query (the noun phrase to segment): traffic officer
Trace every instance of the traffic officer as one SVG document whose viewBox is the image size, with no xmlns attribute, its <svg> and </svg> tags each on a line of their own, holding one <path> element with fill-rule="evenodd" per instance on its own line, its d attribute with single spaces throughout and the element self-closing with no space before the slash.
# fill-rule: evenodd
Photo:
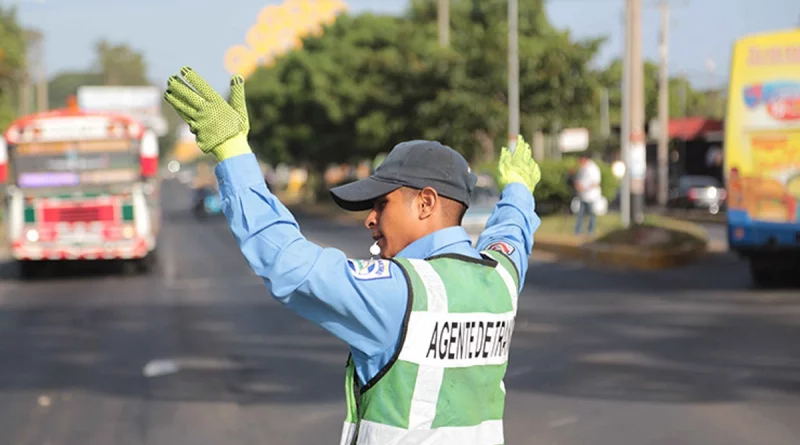
<svg viewBox="0 0 800 445">
<path fill-rule="evenodd" d="M 248 144 L 249 121 L 245 103 L 244 80 L 239 76 L 232 77 L 229 103 L 216 93 L 197 73 L 187 67 L 168 79 L 165 97 L 195 135 L 199 147 L 219 160 L 216 171 L 224 213 L 241 251 L 274 298 L 299 315 L 323 327 L 349 346 L 345 385 L 348 409 L 341 444 L 503 444 L 504 378 L 517 305 L 539 219 L 535 213 L 532 192 L 541 175 L 528 146 L 522 139 L 513 153 L 503 148 L 499 165 L 502 194 L 474 248 L 460 223 L 477 179 L 462 156 L 450 148 L 431 140 L 399 143 L 370 177 L 331 190 L 335 203 L 348 210 L 371 210 L 365 222 L 379 248 L 379 258 L 350 259 L 340 250 L 318 246 L 304 238 L 293 216 L 266 187 L 259 165 Z"/>
</svg>

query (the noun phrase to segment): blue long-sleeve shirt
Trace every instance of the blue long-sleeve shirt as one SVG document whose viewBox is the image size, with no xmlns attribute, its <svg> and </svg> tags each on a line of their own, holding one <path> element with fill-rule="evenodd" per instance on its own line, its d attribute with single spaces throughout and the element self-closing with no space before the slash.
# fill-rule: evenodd
<svg viewBox="0 0 800 445">
<path fill-rule="evenodd" d="M 408 286 L 398 265 L 386 260 L 377 260 L 367 267 L 361 261 L 349 259 L 338 249 L 320 247 L 305 238 L 291 212 L 268 190 L 254 154 L 234 156 L 218 164 L 215 171 L 219 183 L 222 208 L 234 236 L 244 256 L 255 273 L 263 279 L 267 288 L 277 300 L 302 317 L 319 325 L 349 345 L 359 379 L 363 383 L 367 382 L 387 364 L 397 348 L 407 303 Z M 504 190 L 474 249 L 466 232 L 462 227 L 446 228 L 417 240 L 398 253 L 398 257 L 423 259 L 437 254 L 454 253 L 479 258 L 478 251 L 499 242 L 510 255 L 520 274 L 520 290 L 524 280 L 533 243 L 533 235 L 540 223 L 531 193 L 522 184 L 510 184 Z"/>
</svg>

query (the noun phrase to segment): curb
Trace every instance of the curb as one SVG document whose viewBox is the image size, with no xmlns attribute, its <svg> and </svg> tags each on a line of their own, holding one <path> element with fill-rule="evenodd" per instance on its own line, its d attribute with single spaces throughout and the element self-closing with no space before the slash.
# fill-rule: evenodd
<svg viewBox="0 0 800 445">
<path fill-rule="evenodd" d="M 713 225 L 726 225 L 726 219 L 709 218 L 690 216 L 691 217 L 672 216 L 672 217 L 686 221 L 696 223 L 706 224 Z"/>
<path fill-rule="evenodd" d="M 572 259 L 583 259 L 585 256 L 585 250 L 582 243 L 573 236 L 545 235 L 536 235 L 535 233 L 534 238 L 533 251 L 537 250 L 551 253 L 561 258 Z"/>
<path fill-rule="evenodd" d="M 662 212 L 657 214 L 690 222 L 707 224 L 720 225 L 725 224 L 727 219 L 725 213 L 721 212 L 715 215 L 699 212 L 692 212 L 671 210 L 671 211 Z"/>
<path fill-rule="evenodd" d="M 696 261 L 706 256 L 708 252 L 708 243 L 698 247 L 689 243 L 685 243 L 679 247 L 665 251 L 647 251 L 630 247 L 614 246 L 603 244 L 592 244 L 585 248 L 588 261 L 592 266 L 607 266 L 630 269 L 643 270 L 660 270 L 685 265 Z"/>
</svg>

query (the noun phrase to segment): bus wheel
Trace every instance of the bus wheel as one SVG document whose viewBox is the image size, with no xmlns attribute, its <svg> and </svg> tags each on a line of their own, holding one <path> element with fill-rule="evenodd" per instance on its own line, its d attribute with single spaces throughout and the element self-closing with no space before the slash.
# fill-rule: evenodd
<svg viewBox="0 0 800 445">
<path fill-rule="evenodd" d="M 155 267 L 157 262 L 156 255 L 156 251 L 151 251 L 148 255 L 143 258 L 125 260 L 122 264 L 122 270 L 124 275 L 128 276 L 144 274 L 149 274 Z"/>
<path fill-rule="evenodd" d="M 158 262 L 158 248 L 151 250 L 144 258 L 142 258 L 137 261 L 137 267 L 141 273 L 150 273 L 156 266 Z"/>
<path fill-rule="evenodd" d="M 147 274 L 151 272 L 155 265 L 154 259 L 149 256 L 135 261 L 135 266 L 138 272 L 142 274 Z"/>
<path fill-rule="evenodd" d="M 751 278 L 756 287 L 762 287 L 760 288 L 768 287 L 775 282 L 775 274 L 773 269 L 768 265 L 750 258 L 749 265 Z"/>
<path fill-rule="evenodd" d="M 21 279 L 26 280 L 32 280 L 38 278 L 42 275 L 42 270 L 44 265 L 39 262 L 33 261 L 23 261 L 18 262 L 19 271 L 19 275 Z"/>
<path fill-rule="evenodd" d="M 129 260 L 123 260 L 120 264 L 122 275 L 126 276 L 130 276 L 137 275 L 139 271 L 137 260 L 133 260 L 127 259 Z"/>
</svg>

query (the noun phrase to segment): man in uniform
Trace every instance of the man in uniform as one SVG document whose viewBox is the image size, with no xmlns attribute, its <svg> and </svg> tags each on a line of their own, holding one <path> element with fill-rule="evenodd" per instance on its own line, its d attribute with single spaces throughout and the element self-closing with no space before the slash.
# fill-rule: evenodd
<svg viewBox="0 0 800 445">
<path fill-rule="evenodd" d="M 258 164 L 247 142 L 249 124 L 242 77 L 234 76 L 228 103 L 192 70 L 186 66 L 169 79 L 165 97 L 197 137 L 199 148 L 220 160 L 216 171 L 225 216 L 244 256 L 276 300 L 303 317 L 323 327 L 349 346 L 345 385 L 348 409 L 341 444 L 503 444 L 502 422 L 505 394 L 503 383 L 519 293 L 525 276 L 534 234 L 540 223 L 535 213 L 532 193 L 541 173 L 523 140 L 512 154 L 504 147 L 499 166 L 502 195 L 474 249 L 460 223 L 476 180 L 463 157 L 450 148 L 433 141 L 413 141 L 397 144 L 371 177 L 331 190 L 335 201 L 346 210 L 372 210 L 364 223 L 375 238 L 380 258 L 352 260 L 339 250 L 321 247 L 305 239 L 292 215 L 266 187 Z"/>
</svg>

